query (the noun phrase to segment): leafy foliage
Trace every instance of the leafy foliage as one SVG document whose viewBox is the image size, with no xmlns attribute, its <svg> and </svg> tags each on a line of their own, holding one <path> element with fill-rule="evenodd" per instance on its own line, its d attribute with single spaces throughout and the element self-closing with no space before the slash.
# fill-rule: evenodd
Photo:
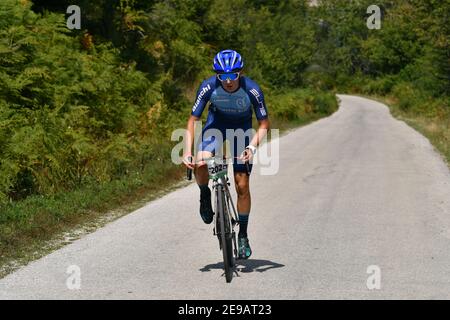
<svg viewBox="0 0 450 320">
<path fill-rule="evenodd" d="M 141 115 L 150 109 L 162 96 L 156 87 L 152 87 L 144 74 L 135 70 L 135 64 L 124 64 L 119 61 L 116 49 L 102 43 L 89 51 L 82 50 L 79 39 L 68 34 L 63 15 L 49 14 L 43 17 L 31 12 L 27 3 L 8 0 L 1 3 L 0 18 L 3 27 L 0 31 L 0 132 L 0 197 L 4 202 L 7 197 L 15 199 L 33 193 L 48 194 L 77 187 L 88 177 L 99 181 L 107 180 L 124 174 L 132 161 L 140 152 L 138 145 L 148 143 L 138 134 L 143 131 L 140 125 Z"/>
<path fill-rule="evenodd" d="M 370 30 L 366 27 L 367 9 L 372 0 L 328 0 L 313 8 L 306 0 L 259 1 L 239 0 L 229 2 L 216 0 L 197 1 L 193 0 L 102 0 L 96 1 L 2 0 L 0 8 L 0 203 L 21 199 L 32 194 L 49 195 L 77 188 L 86 184 L 107 182 L 144 170 L 154 162 L 165 160 L 171 129 L 182 126 L 189 111 L 193 92 L 201 79 L 211 74 L 210 58 L 220 49 L 232 48 L 242 53 L 246 62 L 245 72 L 260 83 L 266 92 L 272 117 L 296 122 L 307 114 L 316 115 L 329 113 L 335 107 L 328 94 L 322 93 L 336 87 L 377 94 L 393 94 L 399 96 L 402 109 L 430 115 L 447 115 L 450 80 L 449 23 L 450 2 L 434 0 L 379 0 L 383 13 L 382 29 Z M 65 24 L 65 10 L 71 3 L 82 7 L 82 30 L 69 31 Z M 427 108 L 416 107 L 426 102 Z M 439 103 L 427 103 L 436 98 Z"/>
</svg>

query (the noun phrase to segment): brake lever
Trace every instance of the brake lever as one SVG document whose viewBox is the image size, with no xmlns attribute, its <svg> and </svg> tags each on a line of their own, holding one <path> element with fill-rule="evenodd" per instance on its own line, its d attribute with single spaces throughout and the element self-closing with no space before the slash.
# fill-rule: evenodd
<svg viewBox="0 0 450 320">
<path fill-rule="evenodd" d="M 192 169 L 188 168 L 187 169 L 187 180 L 190 180 L 188 181 L 192 180 Z M 189 156 L 188 159 L 191 164 L 192 162 L 192 158 L 193 160 L 192 156 Z"/>
</svg>

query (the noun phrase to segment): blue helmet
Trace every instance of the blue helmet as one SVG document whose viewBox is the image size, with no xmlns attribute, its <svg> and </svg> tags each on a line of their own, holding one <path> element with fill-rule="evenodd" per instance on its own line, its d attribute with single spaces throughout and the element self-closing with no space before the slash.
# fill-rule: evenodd
<svg viewBox="0 0 450 320">
<path fill-rule="evenodd" d="M 242 70 L 244 63 L 243 59 L 239 53 L 233 50 L 222 50 L 214 57 L 213 66 L 214 71 L 218 73 L 223 73 L 234 72 Z"/>
</svg>

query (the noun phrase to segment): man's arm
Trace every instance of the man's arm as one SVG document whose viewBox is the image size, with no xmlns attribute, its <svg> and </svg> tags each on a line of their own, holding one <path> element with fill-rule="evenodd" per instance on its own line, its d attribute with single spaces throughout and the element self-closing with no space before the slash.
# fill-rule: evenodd
<svg viewBox="0 0 450 320">
<path fill-rule="evenodd" d="M 188 120 L 187 123 L 186 133 L 185 144 L 185 150 L 183 156 L 183 161 L 186 166 L 191 169 L 194 169 L 194 164 L 189 161 L 188 162 L 188 157 L 192 157 L 192 148 L 194 141 L 194 129 L 195 121 L 197 121 L 201 118 L 191 115 Z"/>
<path fill-rule="evenodd" d="M 252 139 L 250 143 L 250 145 L 255 146 L 253 147 L 258 147 L 260 143 L 264 138 L 266 135 L 270 127 L 270 122 L 268 118 L 264 118 L 266 119 L 259 120 L 258 123 L 259 124 L 258 129 L 256 133 Z"/>
<path fill-rule="evenodd" d="M 254 153 L 256 149 L 267 134 L 268 131 L 270 127 L 270 122 L 268 118 L 258 120 L 258 125 L 259 123 L 258 129 L 256 133 L 253 137 L 247 149 L 251 149 L 251 152 L 244 152 L 241 156 L 241 160 L 244 162 L 249 162 L 253 157 Z"/>
<path fill-rule="evenodd" d="M 268 113 L 263 93 L 261 89 L 256 83 L 251 80 L 247 78 L 246 90 L 249 96 L 254 109 L 255 114 L 259 124 L 258 129 L 256 135 L 252 139 L 248 147 L 252 151 L 250 156 L 248 153 L 242 155 L 244 161 L 249 161 L 252 157 L 254 152 L 266 135 L 270 127 Z"/>
<path fill-rule="evenodd" d="M 192 148 L 194 141 L 194 127 L 195 121 L 199 120 L 202 114 L 204 109 L 208 102 L 211 96 L 213 89 L 214 85 L 212 80 L 216 78 L 209 78 L 201 83 L 197 91 L 196 98 L 194 102 L 190 116 L 187 123 L 185 143 L 185 148 L 183 156 L 183 162 L 188 168 L 193 169 L 194 165 L 188 159 L 188 157 L 192 157 Z"/>
</svg>

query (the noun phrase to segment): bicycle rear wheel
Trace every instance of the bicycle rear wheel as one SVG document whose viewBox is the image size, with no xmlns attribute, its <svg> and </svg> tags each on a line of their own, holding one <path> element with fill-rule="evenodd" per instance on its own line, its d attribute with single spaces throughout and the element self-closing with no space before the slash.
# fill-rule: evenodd
<svg viewBox="0 0 450 320">
<path fill-rule="evenodd" d="M 224 269 L 227 283 L 231 282 L 233 274 L 234 260 L 233 254 L 232 239 L 232 231 L 231 224 L 227 210 L 225 201 L 225 197 L 223 189 L 219 186 L 217 195 L 218 203 L 218 214 L 220 229 L 220 238 L 222 251 L 223 255 L 224 265 Z"/>
</svg>

